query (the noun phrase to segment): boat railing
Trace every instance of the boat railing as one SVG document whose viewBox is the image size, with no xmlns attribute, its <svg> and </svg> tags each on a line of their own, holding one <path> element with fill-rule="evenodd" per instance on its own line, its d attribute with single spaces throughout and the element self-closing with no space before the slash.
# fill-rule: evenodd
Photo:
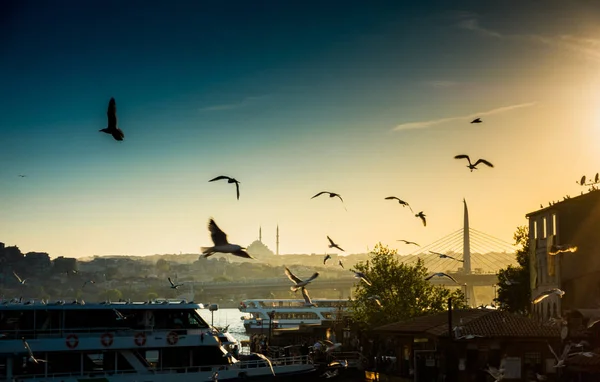
<svg viewBox="0 0 600 382">
<path fill-rule="evenodd" d="M 213 372 L 228 369 L 248 369 L 264 367 L 268 367 L 267 362 L 261 359 L 240 361 L 227 365 L 196 366 L 182 367 L 164 368 L 160 369 L 156 368 L 151 368 L 147 370 L 148 374 L 194 373 L 203 372 Z M 13 378 L 15 382 L 25 381 L 31 379 L 43 378 L 52 379 L 75 377 L 80 377 L 84 376 L 90 378 L 96 378 L 105 376 L 125 374 L 131 374 L 138 373 L 134 370 L 109 370 L 101 371 L 78 373 L 57 373 L 39 374 L 15 375 Z M 291 357 L 283 357 L 271 359 L 272 367 L 298 365 L 308 365 L 313 364 L 312 359 L 308 356 L 293 356 Z"/>
<path fill-rule="evenodd" d="M 180 335 L 188 334 L 189 330 L 197 331 L 209 329 L 209 328 L 155 328 L 150 329 L 142 328 L 108 327 L 91 327 L 87 328 L 60 329 L 40 330 L 1 330 L 2 337 L 0 340 L 17 339 L 25 338 L 28 339 L 40 339 L 63 338 L 72 334 L 78 335 L 80 337 L 91 337 L 105 333 L 110 333 L 117 337 L 126 337 L 131 336 L 137 333 L 143 333 L 147 335 L 152 335 L 156 333 L 168 332 L 173 331 Z"/>
</svg>

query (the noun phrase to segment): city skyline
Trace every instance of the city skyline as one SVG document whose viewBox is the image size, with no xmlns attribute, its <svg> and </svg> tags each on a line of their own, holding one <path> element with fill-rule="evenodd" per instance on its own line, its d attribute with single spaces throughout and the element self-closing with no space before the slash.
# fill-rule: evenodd
<svg viewBox="0 0 600 382">
<path fill-rule="evenodd" d="M 462 226 L 463 197 L 469 206 L 471 226 L 510 243 L 516 227 L 527 224 L 525 215 L 567 195 L 574 196 L 588 189 L 575 184 L 583 174 L 590 178 L 600 171 L 600 159 L 595 143 L 600 136 L 600 73 L 600 6 L 590 1 L 529 3 L 510 1 L 494 4 L 465 0 L 448 4 L 437 0 L 408 5 L 390 1 L 367 4 L 360 2 L 230 2 L 226 4 L 176 2 L 91 2 L 85 5 L 70 0 L 56 4 L 39 4 L 33 7 L 10 1 L 0 27 L 7 57 L 0 62 L 0 137 L 0 234 L 7 245 L 18 245 L 23 252 L 44 251 L 52 256 L 147 255 L 166 253 L 199 253 L 201 246 L 212 245 L 207 223 L 212 216 L 233 244 L 248 245 L 256 239 L 257 226 L 270 233 L 281 227 L 280 253 L 327 253 L 329 236 L 348 253 L 363 253 L 380 241 L 406 255 L 415 250 L 395 240 L 403 239 L 429 244 Z M 116 101 L 118 124 L 126 136 L 121 143 L 98 131 L 106 126 L 107 103 L 112 96 Z M 464 160 L 453 159 L 458 153 L 489 160 L 495 165 L 470 172 Z M 240 180 L 240 200 L 231 184 L 208 181 L 221 174 Z M 344 201 L 324 196 L 310 199 L 321 190 L 339 193 Z M 392 195 L 408 202 L 414 211 L 384 198 Z M 428 216 L 426 228 L 415 215 L 421 210 Z"/>
</svg>

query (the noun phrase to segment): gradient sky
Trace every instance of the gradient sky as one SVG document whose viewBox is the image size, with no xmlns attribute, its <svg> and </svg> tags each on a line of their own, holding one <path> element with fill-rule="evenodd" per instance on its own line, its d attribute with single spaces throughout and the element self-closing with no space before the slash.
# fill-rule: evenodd
<svg viewBox="0 0 600 382">
<path fill-rule="evenodd" d="M 583 189 L 574 183 L 584 174 L 592 178 L 600 169 L 600 4 L 596 1 L 443 1 L 415 2 L 385 1 L 64 1 L 8 1 L 0 5 L 0 241 L 25 251 L 47 251 L 53 257 L 119 254 L 194 253 L 211 244 L 206 222 L 212 216 L 233 242 L 246 246 L 256 239 L 261 225 L 265 244 L 275 250 L 275 225 L 280 224 L 280 253 L 325 253 L 328 234 L 349 253 L 363 252 L 380 241 L 407 253 L 415 248 L 399 245 L 397 239 L 410 239 L 425 245 L 461 227 L 463 197 L 469 205 L 472 227 L 511 242 L 516 226 L 526 224 L 525 214 L 565 195 L 577 195 Z M 98 130 L 106 126 L 106 107 L 111 96 L 116 98 L 118 119 L 126 139 L 120 143 Z M 454 155 L 462 153 L 491 161 L 496 166 L 471 172 Z M 428 215 L 427 227 L 400 205 L 383 199 L 395 194 Z M 241 180 L 241 199 L 236 201 L 234 185 L 207 181 L 221 173 Z M 342 194 L 347 210 L 335 199 L 310 197 L 324 189 Z M 473 116 L 482 116 L 483 124 L 469 124 Z"/>
</svg>

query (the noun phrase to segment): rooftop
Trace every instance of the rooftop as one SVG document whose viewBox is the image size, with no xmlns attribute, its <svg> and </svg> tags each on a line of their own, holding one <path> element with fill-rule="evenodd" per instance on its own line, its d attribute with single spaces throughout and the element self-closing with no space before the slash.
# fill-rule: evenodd
<svg viewBox="0 0 600 382">
<path fill-rule="evenodd" d="M 502 337 L 538 337 L 559 338 L 559 328 L 541 324 L 529 318 L 519 315 L 501 311 L 486 309 L 471 309 L 469 310 L 454 310 L 452 316 L 452 326 L 461 328 L 461 335 L 469 334 L 495 338 Z M 375 331 L 408 334 L 417 334 L 441 337 L 448 337 L 448 312 L 443 312 L 436 314 L 418 317 L 407 321 L 390 324 L 375 329 Z"/>
</svg>

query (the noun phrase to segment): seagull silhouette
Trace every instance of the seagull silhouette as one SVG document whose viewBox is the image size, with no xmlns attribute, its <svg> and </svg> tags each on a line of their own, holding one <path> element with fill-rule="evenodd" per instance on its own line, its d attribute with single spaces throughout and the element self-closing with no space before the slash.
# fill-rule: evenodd
<svg viewBox="0 0 600 382">
<path fill-rule="evenodd" d="M 301 287 L 301 289 L 302 295 L 305 301 L 304 306 L 314 306 L 316 307 L 317 305 L 313 303 L 309 296 L 307 291 L 305 287 Z"/>
<path fill-rule="evenodd" d="M 27 279 L 22 279 L 17 275 L 15 271 L 13 271 L 14 276 L 17 278 L 18 282 L 22 285 L 24 285 Z"/>
<path fill-rule="evenodd" d="M 228 182 L 229 183 L 235 183 L 236 188 L 237 200 L 239 200 L 240 193 L 239 192 L 239 184 L 240 182 L 234 178 L 233 178 L 226 176 L 218 176 L 214 178 L 208 181 L 211 182 L 218 180 L 222 180 L 226 179 Z"/>
<path fill-rule="evenodd" d="M 402 239 L 396 241 L 401 241 L 408 245 L 414 244 L 412 245 L 421 246 L 415 242 L 409 241 Z"/>
<path fill-rule="evenodd" d="M 482 123 L 482 122 L 481 118 L 477 118 L 470 122 L 470 123 L 474 124 L 475 123 Z"/>
<path fill-rule="evenodd" d="M 326 264 L 327 260 L 331 259 L 331 256 L 328 254 L 327 254 L 324 259 L 323 262 L 324 266 Z"/>
<path fill-rule="evenodd" d="M 446 277 L 458 284 L 457 280 L 451 276 L 446 273 L 442 272 L 437 272 L 425 278 L 426 282 L 427 281 L 436 276 L 439 277 Z"/>
<path fill-rule="evenodd" d="M 360 272 L 349 270 L 354 273 L 355 277 L 361 280 L 367 284 L 367 285 L 372 286 L 372 283 L 368 278 L 363 272 Z"/>
<path fill-rule="evenodd" d="M 579 182 L 575 182 L 578 184 L 583 186 L 584 185 L 585 185 L 586 178 L 585 174 L 584 176 L 582 176 Z"/>
<path fill-rule="evenodd" d="M 414 216 L 417 217 L 421 219 L 424 226 L 426 226 L 426 216 L 422 210 L 421 212 L 420 212 Z"/>
<path fill-rule="evenodd" d="M 536 304 L 553 294 L 555 294 L 562 298 L 562 297 L 565 293 L 564 291 L 558 288 L 552 288 L 541 293 L 531 302 L 534 304 Z"/>
<path fill-rule="evenodd" d="M 549 255 L 557 255 L 561 253 L 576 252 L 578 248 L 577 246 L 565 245 L 552 245 L 549 251 L 548 252 Z"/>
<path fill-rule="evenodd" d="M 345 250 L 341 248 L 338 244 L 334 243 L 334 242 L 328 235 L 327 238 L 329 240 L 330 244 L 329 243 L 329 248 L 336 248 L 344 252 L 345 252 Z"/>
<path fill-rule="evenodd" d="M 294 292 L 301 288 L 306 286 L 307 285 L 319 276 L 319 272 L 316 272 L 309 278 L 305 280 L 302 280 L 293 274 L 289 269 L 290 268 L 285 267 L 285 271 L 284 271 L 286 275 L 295 285 L 289 288 Z"/>
<path fill-rule="evenodd" d="M 565 365 L 566 358 L 569 356 L 569 352 L 572 346 L 571 343 L 567 343 L 564 348 L 560 358 L 557 355 L 554 350 L 550 345 L 548 342 L 548 346 L 551 352 L 554 356 L 555 357 L 557 362 L 556 363 L 556 364 L 552 366 L 556 368 L 564 367 Z"/>
<path fill-rule="evenodd" d="M 373 301 L 380 307 L 382 307 L 382 304 L 379 296 L 375 295 L 373 295 L 368 297 L 367 298 L 367 299 Z"/>
<path fill-rule="evenodd" d="M 214 245 L 213 247 L 201 247 L 201 251 L 205 258 L 210 256 L 217 252 L 224 253 L 228 253 L 240 257 L 254 259 L 244 250 L 245 248 L 240 246 L 236 244 L 230 244 L 227 239 L 227 235 L 216 225 L 215 220 L 211 218 L 209 221 L 208 228 L 211 233 L 211 237 Z"/>
<path fill-rule="evenodd" d="M 466 166 L 472 171 L 478 168 L 475 167 L 480 163 L 482 163 L 488 166 L 494 168 L 493 164 L 488 161 L 484 159 L 478 159 L 473 165 L 468 155 L 460 154 L 462 155 L 457 155 L 453 158 L 458 159 L 467 159 L 469 164 Z"/>
<path fill-rule="evenodd" d="M 451 256 L 445 254 L 439 253 L 432 251 L 428 251 L 431 253 L 439 256 L 439 258 L 446 258 L 461 262 L 464 262 L 464 260 L 458 259 Z"/>
<path fill-rule="evenodd" d="M 168 277 L 168 280 L 171 286 L 169 287 L 173 289 L 177 289 L 181 286 L 185 284 L 180 283 L 179 284 L 175 284 L 171 279 L 172 278 Z"/>
<path fill-rule="evenodd" d="M 109 102 L 107 113 L 108 121 L 108 125 L 106 128 L 98 130 L 101 132 L 104 132 L 113 136 L 114 140 L 121 141 L 124 139 L 124 134 L 122 130 L 117 127 L 116 104 L 115 99 L 111 98 Z"/>
<path fill-rule="evenodd" d="M 264 355 L 259 353 L 250 353 L 253 354 L 264 360 L 268 365 L 269 366 L 271 371 L 274 377 L 275 375 L 275 373 L 272 365 L 271 360 Z"/>
<path fill-rule="evenodd" d="M 399 204 L 403 206 L 404 207 L 408 206 L 412 213 L 413 212 L 414 212 L 411 207 L 408 203 L 402 200 L 397 197 L 393 196 L 390 196 L 385 198 L 387 200 L 397 200 Z"/>
<path fill-rule="evenodd" d="M 344 202 L 342 198 L 339 194 L 327 191 L 322 191 L 310 198 L 313 199 L 323 194 L 329 194 L 329 198 L 338 197 L 341 201 L 345 210 L 347 211 L 346 206 L 345 208 Z"/>
<path fill-rule="evenodd" d="M 90 283 L 88 284 L 95 284 L 95 281 L 91 280 L 87 281 L 85 281 L 82 286 L 81 288 L 83 289 L 86 285 L 86 284 Z"/>
<path fill-rule="evenodd" d="M 26 177 L 26 175 L 21 174 L 17 175 L 22 178 Z"/>
<path fill-rule="evenodd" d="M 28 353 L 29 357 L 28 356 L 28 361 L 37 364 L 42 363 L 46 363 L 47 361 L 43 359 L 39 359 L 35 357 L 34 356 L 32 351 L 28 343 L 25 339 L 26 338 L 22 338 L 23 344 Z"/>
</svg>

